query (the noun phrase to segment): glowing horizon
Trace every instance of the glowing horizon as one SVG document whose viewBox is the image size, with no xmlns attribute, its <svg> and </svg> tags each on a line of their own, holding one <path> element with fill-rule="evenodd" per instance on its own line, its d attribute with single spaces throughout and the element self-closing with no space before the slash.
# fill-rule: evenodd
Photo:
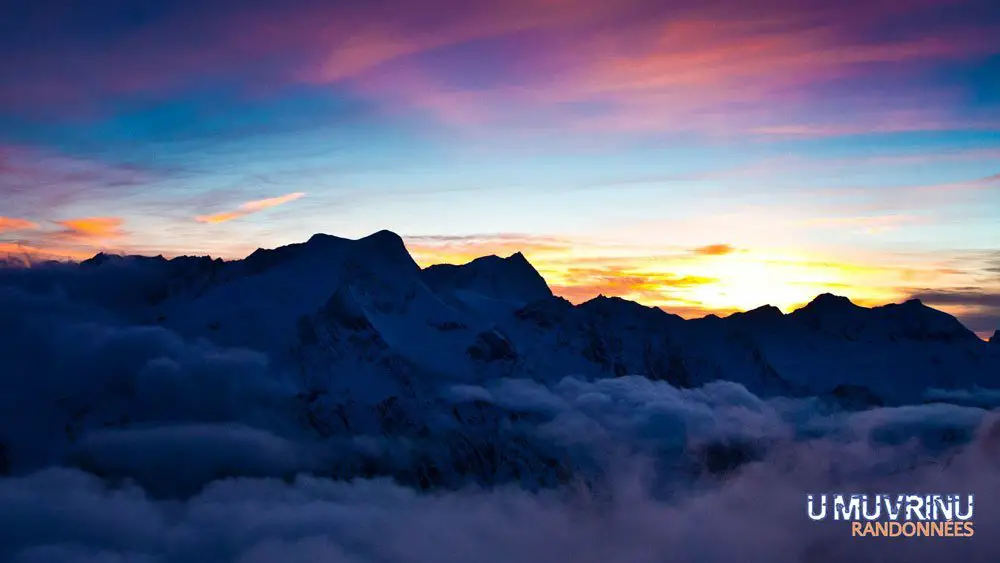
<svg viewBox="0 0 1000 563">
<path fill-rule="evenodd" d="M 631 248 L 626 245 L 576 244 L 571 241 L 509 235 L 462 237 L 403 237 L 408 250 L 421 269 L 438 264 L 465 264 L 483 256 L 494 255 L 506 258 L 517 252 L 522 253 L 539 272 L 556 295 L 578 304 L 599 296 L 624 298 L 689 318 L 698 318 L 710 315 L 726 316 L 768 305 L 789 313 L 807 304 L 820 294 L 829 293 L 846 297 L 856 304 L 869 307 L 919 298 L 958 317 L 977 312 L 952 301 L 962 293 L 948 290 L 899 291 L 900 280 L 924 277 L 930 280 L 942 273 L 941 269 L 828 261 L 789 254 L 763 254 L 722 244 L 686 249 L 662 249 L 659 255 L 638 255 L 639 247 Z M 33 256 L 43 260 L 81 261 L 93 256 L 89 251 L 72 252 L 66 249 L 16 248 L 0 246 L 0 252 L 12 257 Z M 251 250 L 237 253 L 211 256 L 232 260 L 243 259 Z M 993 330 L 974 331 L 984 340 L 992 336 Z M 181 252 L 156 252 L 169 258 L 185 255 Z M 123 254 L 129 251 L 105 247 L 104 252 Z M 618 255 L 607 255 L 612 248 Z"/>
</svg>

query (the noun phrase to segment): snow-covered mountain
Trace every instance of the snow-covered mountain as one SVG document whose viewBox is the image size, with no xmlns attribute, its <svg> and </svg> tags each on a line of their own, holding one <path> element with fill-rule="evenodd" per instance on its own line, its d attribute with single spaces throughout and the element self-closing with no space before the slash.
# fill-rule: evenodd
<svg viewBox="0 0 1000 563">
<path fill-rule="evenodd" d="M 303 470 L 340 477 L 386 474 L 421 487 L 517 481 L 528 487 L 553 485 L 600 465 L 588 450 L 559 430 L 569 424 L 598 424 L 587 436 L 612 448 L 621 429 L 646 428 L 622 413 L 595 423 L 587 405 L 601 397 L 625 396 L 645 386 L 710 403 L 734 401 L 744 410 L 770 397 L 807 398 L 853 409 L 924 402 L 927 389 L 976 392 L 1000 385 L 1000 348 L 979 339 L 952 317 L 915 301 L 875 308 L 859 307 L 843 297 L 823 295 L 789 315 L 769 306 L 727 317 L 690 320 L 619 298 L 598 297 L 577 306 L 555 295 L 523 255 L 483 257 L 464 265 L 418 267 L 397 234 L 383 231 L 355 240 L 319 234 L 302 243 L 256 252 L 242 260 L 97 255 L 85 262 L 3 272 L 3 288 L 16 332 L 1 340 L 9 375 L 0 422 L 11 425 L 39 421 L 32 434 L 1 438 L 7 468 L 28 467 L 61 456 L 102 475 L 142 475 L 150 461 L 130 449 L 135 434 L 104 435 L 108 432 L 157 432 L 155 440 L 181 440 L 154 427 L 221 423 L 268 431 L 267 437 L 242 433 L 236 443 L 218 444 L 219 452 L 233 447 L 264 475 Z M 745 437 L 722 447 L 698 440 L 689 420 L 682 443 L 640 440 L 660 456 L 693 447 L 708 448 L 715 465 L 753 458 Z M 267 453 L 292 448 L 296 462 L 271 463 Z M 67 378 L 71 366 L 94 376 L 86 386 Z M 219 439 L 209 431 L 188 429 L 205 445 Z M 235 470 L 222 457 L 205 475 Z M 44 396 L 46 401 L 27 412 L 17 406 Z M 28 358 L 23 352 L 41 343 L 49 350 Z M 42 319 L 59 320 L 54 333 Z"/>
<path fill-rule="evenodd" d="M 464 265 L 441 264 L 428 267 L 422 273 L 423 281 L 436 292 L 458 300 L 462 305 L 486 312 L 502 312 L 523 307 L 530 302 L 551 297 L 552 292 L 542 277 L 521 253 L 518 252 L 505 259 L 494 255 L 478 258 Z"/>
<path fill-rule="evenodd" d="M 188 337 L 205 337 L 218 344 L 264 350 L 277 360 L 292 363 L 309 373 L 333 370 L 340 362 L 373 364 L 391 358 L 416 374 L 469 382 L 502 376 L 550 379 L 576 375 L 586 379 L 637 374 L 685 388 L 721 379 L 737 382 L 758 393 L 824 394 L 842 385 L 864 386 L 888 403 L 914 400 L 923 389 L 986 386 L 1000 373 L 995 352 L 951 316 L 915 301 L 872 308 L 858 307 L 845 298 L 825 294 L 788 316 L 770 306 L 726 317 L 689 320 L 618 298 L 599 297 L 577 306 L 553 295 L 539 274 L 519 252 L 508 258 L 488 256 L 463 265 L 441 265 L 419 270 L 398 235 L 383 231 L 355 241 L 318 234 L 304 244 L 257 251 L 243 261 L 227 263 L 192 258 L 164 261 L 167 271 L 148 317 Z"/>
</svg>

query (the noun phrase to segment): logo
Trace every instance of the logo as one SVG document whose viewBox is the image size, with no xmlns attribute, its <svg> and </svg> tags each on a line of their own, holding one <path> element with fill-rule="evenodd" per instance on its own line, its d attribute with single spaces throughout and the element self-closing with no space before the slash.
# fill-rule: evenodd
<svg viewBox="0 0 1000 563">
<path fill-rule="evenodd" d="M 851 522 L 851 536 L 862 537 L 868 536 L 879 537 L 970 537 L 974 535 L 974 495 L 910 494 L 897 495 L 881 494 L 870 495 L 864 494 L 808 494 L 807 499 L 807 515 L 814 521 L 829 520 Z"/>
</svg>

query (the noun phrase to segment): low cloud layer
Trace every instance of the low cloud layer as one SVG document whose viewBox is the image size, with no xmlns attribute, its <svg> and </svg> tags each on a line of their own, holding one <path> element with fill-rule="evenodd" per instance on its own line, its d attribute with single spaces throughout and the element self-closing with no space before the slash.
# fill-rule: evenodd
<svg viewBox="0 0 1000 563">
<path fill-rule="evenodd" d="M 151 270 L 124 263 L 113 274 L 58 265 L 32 270 L 0 271 L 0 470 L 0 560 L 19 562 L 266 562 L 552 562 L 652 563 L 667 560 L 716 562 L 997 561 L 1000 542 L 991 530 L 1000 517 L 1000 420 L 992 409 L 998 402 L 995 391 L 929 392 L 929 404 L 849 412 L 819 398 L 763 398 L 734 383 L 722 381 L 686 390 L 636 376 L 585 381 L 569 377 L 547 384 L 521 379 L 443 384 L 425 397 L 427 407 L 406 413 L 427 425 L 429 438 L 355 421 L 353 433 L 325 436 L 313 431 L 295 373 L 260 353 L 190 339 L 133 315 L 137 302 L 156 287 Z M 808 520 L 804 494 L 824 492 L 908 492 L 976 494 L 976 536 L 965 539 L 907 539 L 851 538 L 848 524 Z M 528 467 L 522 475 L 501 482 L 419 490 L 401 478 L 406 464 L 438 459 L 438 470 L 455 471 L 451 450 L 484 437 L 494 443 L 501 467 Z M 560 487 L 535 487 L 533 456 L 557 460 L 575 471 Z M 371 462 L 387 470 L 364 469 Z"/>
<path fill-rule="evenodd" d="M 651 494 L 640 471 L 620 473 L 610 502 L 582 493 L 531 493 L 515 488 L 424 494 L 381 480 L 346 483 L 302 476 L 290 482 L 270 479 L 233 479 L 218 481 L 184 502 L 154 500 L 133 485 L 112 486 L 82 472 L 53 469 L 0 481 L 0 542 L 14 561 L 274 561 L 539 562 L 557 561 L 650 563 L 671 558 L 711 562 L 752 561 L 794 562 L 857 561 L 996 561 L 1000 548 L 990 526 L 1000 516 L 989 492 L 998 490 L 995 426 L 988 426 L 975 445 L 946 466 L 932 465 L 881 482 L 838 480 L 831 475 L 831 463 L 872 464 L 887 453 L 856 446 L 852 455 L 815 446 L 790 458 L 767 459 L 720 484 L 709 484 L 664 501 Z M 968 539 L 852 539 L 846 523 L 808 521 L 802 491 L 831 486 L 847 491 L 881 485 L 918 491 L 977 491 L 977 535 Z"/>
</svg>

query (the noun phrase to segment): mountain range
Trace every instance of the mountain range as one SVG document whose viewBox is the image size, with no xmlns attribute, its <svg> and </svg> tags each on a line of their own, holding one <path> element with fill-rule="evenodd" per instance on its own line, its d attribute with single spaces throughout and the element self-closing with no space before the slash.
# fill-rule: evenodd
<svg viewBox="0 0 1000 563">
<path fill-rule="evenodd" d="M 176 431 L 180 423 L 207 445 L 215 439 L 190 425 L 240 424 L 238 444 L 230 433 L 218 451 L 255 460 L 236 467 L 225 456 L 184 480 L 172 473 L 164 494 L 194 488 L 226 472 L 272 475 L 306 470 L 340 478 L 386 475 L 423 488 L 518 481 L 527 487 L 549 487 L 601 466 L 590 450 L 554 432 L 608 397 L 643 389 L 713 405 L 720 401 L 754 411 L 767 400 L 812 401 L 809 408 L 862 412 L 867 409 L 938 402 L 979 407 L 1000 383 L 999 338 L 985 343 L 953 317 L 915 300 L 868 309 L 829 293 L 786 315 L 771 305 L 722 318 L 714 316 L 690 320 L 619 298 L 600 296 L 577 305 L 554 295 L 524 255 L 482 257 L 464 265 L 417 266 L 398 234 L 383 231 L 355 240 L 317 234 L 304 243 L 258 250 L 241 260 L 99 255 L 78 264 L 50 264 L 2 271 L 13 332 L 3 339 L 7 374 L 3 424 L 35 424 L 33 432 L 6 436 L 0 467 L 14 472 L 51 463 L 69 463 L 100 475 L 136 478 L 155 489 L 165 468 L 128 448 L 137 433 Z M 711 420 L 713 440 L 698 442 L 691 421 L 683 417 L 684 449 L 701 448 L 703 465 L 725 467 L 752 459 L 760 442 L 746 438 L 719 441 L 717 420 Z M 60 318 L 59 343 L 26 355 L 55 335 L 43 319 Z M 87 386 L 67 383 L 71 371 L 96 373 Z M 615 424 L 603 426 L 607 447 L 615 447 Z M 657 433 L 655 455 L 671 458 Z M 295 455 L 267 455 L 288 446 Z"/>
<path fill-rule="evenodd" d="M 553 294 L 535 268 L 519 252 L 507 258 L 485 256 L 464 265 L 437 265 L 422 269 L 413 261 L 399 235 L 383 230 L 358 241 L 319 234 L 304 243 L 255 252 L 243 260 L 228 262 L 206 258 L 174 258 L 98 255 L 79 266 L 100 276 L 118 269 L 135 269 L 121 279 L 143 278 L 123 310 L 139 321 L 159 324 L 190 337 L 203 337 L 221 345 L 257 349 L 312 373 L 354 358 L 367 348 L 378 348 L 380 358 L 393 357 L 415 373 L 471 382 L 501 375 L 536 378 L 578 375 L 588 378 L 639 375 L 686 388 L 721 379 L 737 382 L 758 393 L 823 394 L 845 385 L 864 387 L 886 403 L 914 400 L 924 389 L 988 385 L 999 372 L 997 351 L 951 316 L 914 300 L 873 308 L 859 307 L 846 298 L 825 293 L 787 316 L 771 305 L 723 318 L 712 316 L 690 320 L 619 298 L 599 296 L 576 306 Z"/>
</svg>

